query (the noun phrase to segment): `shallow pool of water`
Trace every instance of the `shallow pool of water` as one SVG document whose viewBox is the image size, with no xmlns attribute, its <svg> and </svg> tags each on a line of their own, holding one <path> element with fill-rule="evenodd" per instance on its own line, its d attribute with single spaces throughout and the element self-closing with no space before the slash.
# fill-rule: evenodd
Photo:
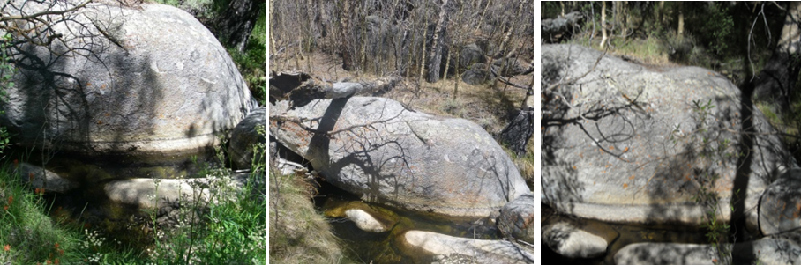
<svg viewBox="0 0 801 265">
<path fill-rule="evenodd" d="M 575 224 L 580 224 L 580 229 L 599 236 L 611 239 L 606 255 L 593 259 L 571 259 L 561 256 L 550 249 L 547 245 L 543 244 L 541 249 L 543 261 L 547 260 L 561 265 L 570 264 L 584 264 L 607 265 L 615 264 L 614 259 L 614 255 L 622 248 L 628 245 L 636 243 L 654 242 L 673 243 L 704 244 L 708 244 L 705 236 L 706 230 L 698 227 L 680 226 L 655 226 L 633 225 L 609 224 L 594 220 L 563 216 L 556 213 L 546 205 L 542 205 L 542 226 L 553 224 L 560 222 L 569 222 Z"/>
<path fill-rule="evenodd" d="M 489 218 L 454 218 L 435 214 L 415 212 L 369 203 L 364 203 L 369 207 L 394 213 L 397 222 L 388 232 L 366 232 L 361 230 L 351 221 L 345 218 L 331 218 L 330 222 L 337 237 L 342 240 L 347 258 L 351 261 L 359 263 L 431 263 L 433 256 L 412 249 L 403 243 L 402 236 L 405 232 L 412 230 L 428 231 L 466 238 L 493 239 L 502 238 L 496 226 L 490 222 Z M 319 195 L 315 197 L 315 203 L 322 212 L 331 211 L 344 204 L 361 201 L 358 197 L 325 183 L 321 182 L 322 186 L 319 190 Z"/>
</svg>

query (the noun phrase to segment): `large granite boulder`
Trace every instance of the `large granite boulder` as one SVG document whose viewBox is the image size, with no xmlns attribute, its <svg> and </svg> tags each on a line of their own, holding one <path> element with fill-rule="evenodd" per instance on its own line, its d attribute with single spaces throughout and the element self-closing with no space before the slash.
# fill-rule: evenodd
<svg viewBox="0 0 801 265">
<path fill-rule="evenodd" d="M 385 203 L 406 209 L 435 212 L 453 216 L 487 217 L 519 196 L 530 192 L 511 159 L 490 135 L 473 122 L 424 114 L 408 109 L 396 101 L 383 98 L 354 97 L 339 99 L 312 99 L 308 104 L 290 109 L 286 101 L 279 101 L 278 105 L 271 107 L 270 126 L 271 135 L 286 147 L 310 161 L 313 168 L 322 174 L 326 181 L 357 195 L 361 195 L 364 200 Z"/>
<path fill-rule="evenodd" d="M 232 60 L 216 38 L 196 19 L 187 13 L 169 5 L 147 4 L 130 7 L 102 4 L 90 4 L 79 12 L 69 13 L 52 26 L 49 38 L 55 40 L 48 46 L 25 44 L 19 47 L 17 72 L 13 79 L 15 86 L 8 88 L 1 121 L 15 136 L 15 144 L 27 147 L 42 146 L 83 153 L 114 152 L 138 153 L 193 152 L 213 144 L 218 139 L 215 134 L 234 127 L 252 107 L 250 92 Z M 29 14 L 40 10 L 46 5 L 28 1 L 24 9 Z"/>
<path fill-rule="evenodd" d="M 544 45 L 542 49 L 543 103 L 542 187 L 543 201 L 551 203 L 557 211 L 576 216 L 623 223 L 675 223 L 697 225 L 705 223 L 707 209 L 694 198 L 704 186 L 720 198 L 717 218 L 726 222 L 730 219 L 729 203 L 744 199 L 746 223 L 751 231 L 757 227 L 757 205 L 763 190 L 779 175 L 796 164 L 763 114 L 726 78 L 713 71 L 695 67 L 684 67 L 654 70 L 610 56 L 599 59 L 603 53 L 593 49 L 571 45 Z M 738 196 L 731 196 L 738 187 L 741 192 Z"/>
<path fill-rule="evenodd" d="M 232 164 L 235 169 L 250 169 L 251 167 L 253 156 L 253 146 L 260 143 L 266 143 L 266 108 L 258 108 L 246 116 L 244 120 L 237 124 L 231 135 L 228 147 L 228 151 Z M 257 126 L 263 126 L 262 134 L 258 133 Z"/>
</svg>

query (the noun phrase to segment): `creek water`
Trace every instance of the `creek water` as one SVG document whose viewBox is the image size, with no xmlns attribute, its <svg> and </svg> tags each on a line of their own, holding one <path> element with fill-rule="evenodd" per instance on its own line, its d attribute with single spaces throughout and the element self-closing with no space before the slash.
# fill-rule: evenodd
<svg viewBox="0 0 801 265">
<path fill-rule="evenodd" d="M 56 221 L 64 225 L 74 226 L 81 230 L 95 231 L 108 240 L 107 244 L 121 248 L 142 250 L 153 245 L 152 222 L 150 211 L 144 211 L 133 205 L 124 205 L 111 202 L 103 190 L 103 185 L 109 181 L 137 178 L 159 178 L 163 179 L 192 178 L 201 170 L 203 164 L 213 167 L 223 166 L 214 163 L 213 155 L 207 152 L 163 155 L 148 157 L 119 154 L 91 157 L 74 154 L 62 153 L 48 157 L 45 168 L 78 184 L 78 188 L 64 194 L 46 192 L 42 197 L 49 215 Z M 15 153 L 13 158 L 35 165 L 42 165 L 42 158 L 29 152 L 23 155 Z M 160 216 L 165 213 L 155 213 Z"/>
<path fill-rule="evenodd" d="M 567 222 L 578 225 L 580 229 L 605 238 L 610 242 L 605 255 L 592 259 L 572 259 L 562 256 L 550 249 L 547 245 L 543 244 L 541 248 L 543 261 L 549 261 L 545 264 L 583 264 L 606 265 L 616 264 L 614 260 L 614 256 L 619 250 L 628 245 L 636 243 L 652 242 L 675 243 L 702 244 L 708 244 L 705 235 L 707 231 L 699 227 L 681 226 L 658 226 L 610 224 L 594 220 L 571 217 L 561 216 L 552 209 L 546 205 L 542 205 L 542 226 L 563 222 Z"/>
<path fill-rule="evenodd" d="M 498 239 L 501 235 L 496 226 L 490 222 L 489 218 L 456 218 L 428 213 L 407 211 L 377 204 L 361 202 L 360 198 L 334 186 L 321 182 L 321 186 L 318 190 L 319 194 L 314 198 L 315 204 L 320 210 L 329 215 L 333 212 L 339 212 L 349 207 L 369 208 L 371 211 L 385 213 L 385 218 L 397 220 L 395 224 L 388 232 L 365 232 L 358 228 L 352 221 L 342 217 L 334 217 L 329 219 L 335 234 L 343 244 L 347 259 L 356 263 L 431 263 L 433 256 L 416 250 L 406 245 L 402 237 L 404 233 L 411 230 L 430 231 L 463 238 Z"/>
</svg>

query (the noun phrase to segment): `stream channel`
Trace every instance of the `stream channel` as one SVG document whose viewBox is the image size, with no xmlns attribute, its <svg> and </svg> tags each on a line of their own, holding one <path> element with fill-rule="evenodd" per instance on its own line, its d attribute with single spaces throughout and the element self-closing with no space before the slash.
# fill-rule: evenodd
<svg viewBox="0 0 801 265">
<path fill-rule="evenodd" d="M 709 244 L 705 236 L 707 230 L 699 227 L 684 226 L 630 225 L 604 223 L 595 220 L 564 216 L 560 215 L 544 203 L 542 209 L 543 226 L 564 222 L 576 225 L 580 229 L 606 239 L 609 244 L 606 254 L 593 259 L 572 259 L 562 256 L 550 249 L 544 242 L 541 247 L 543 261 L 549 261 L 544 264 L 575 264 L 610 265 L 615 264 L 614 255 L 622 248 L 628 245 L 636 243 L 654 242 L 700 244 Z"/>
<path fill-rule="evenodd" d="M 46 192 L 42 197 L 49 215 L 57 222 L 70 226 L 78 226 L 80 230 L 98 231 L 109 243 L 118 242 L 119 247 L 143 250 L 148 247 L 152 247 L 154 237 L 152 233 L 153 222 L 151 216 L 152 211 L 145 211 L 133 205 L 124 205 L 110 201 L 103 190 L 104 184 L 110 181 L 138 178 L 150 178 L 173 179 L 182 177 L 187 179 L 197 177 L 198 172 L 206 165 L 211 168 L 220 166 L 210 151 L 152 156 L 134 156 L 123 154 L 117 154 L 89 157 L 78 154 L 61 153 L 47 157 L 45 168 L 78 184 L 78 187 L 65 194 Z M 32 152 L 22 155 L 15 151 L 10 157 L 34 165 L 42 165 L 42 157 Z M 157 216 L 163 216 L 168 213 L 158 212 Z"/>
<path fill-rule="evenodd" d="M 432 263 L 433 255 L 423 253 L 407 246 L 403 241 L 402 235 L 409 230 L 430 231 L 465 238 L 490 239 L 499 239 L 501 235 L 496 226 L 487 218 L 457 218 L 422 212 L 409 211 L 372 203 L 362 202 L 359 197 L 324 182 L 320 181 L 319 193 L 314 199 L 315 205 L 328 216 L 335 235 L 342 240 L 346 257 L 349 261 L 359 263 Z M 338 216 L 345 210 L 354 208 L 382 214 L 380 218 L 396 220 L 395 224 L 388 232 L 366 232 L 361 230 L 351 221 L 343 217 L 331 217 Z"/>
</svg>

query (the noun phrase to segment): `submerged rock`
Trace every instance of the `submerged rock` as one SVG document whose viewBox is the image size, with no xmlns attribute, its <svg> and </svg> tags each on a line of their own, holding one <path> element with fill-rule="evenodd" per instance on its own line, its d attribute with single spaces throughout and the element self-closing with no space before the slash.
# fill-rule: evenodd
<svg viewBox="0 0 801 265">
<path fill-rule="evenodd" d="M 445 118 L 413 111 L 394 100 L 382 98 L 353 97 L 346 99 L 316 99 L 303 106 L 290 109 L 287 104 L 282 102 L 271 108 L 270 129 L 272 136 L 285 146 L 311 162 L 313 168 L 322 174 L 327 182 L 361 196 L 364 201 L 385 203 L 407 209 L 440 213 L 452 216 L 487 217 L 517 197 L 530 191 L 510 158 L 491 136 L 475 123 L 460 119 Z"/>
<path fill-rule="evenodd" d="M 603 52 L 575 45 L 543 45 L 542 75 L 545 86 L 564 80 L 576 80 L 544 92 L 543 112 L 542 179 L 543 201 L 551 204 L 560 213 L 618 223 L 635 223 L 700 225 L 706 221 L 706 209 L 694 199 L 704 185 L 719 197 L 719 209 L 728 209 L 731 201 L 745 199 L 746 226 L 752 231 L 757 228 L 757 206 L 761 193 L 782 172 L 796 163 L 762 113 L 725 77 L 713 71 L 696 67 L 681 67 L 657 71 L 610 56 L 605 56 L 596 64 Z M 738 174 L 746 173 L 746 186 L 736 187 Z M 741 152 L 737 145 L 750 144 L 750 152 Z M 723 221 L 729 221 L 729 211 L 724 211 L 718 218 Z M 750 130 L 755 136 L 743 137 L 745 130 Z M 739 166 L 751 170 L 738 172 Z M 733 196 L 738 187 L 741 194 Z"/>
<path fill-rule="evenodd" d="M 345 214 L 347 218 L 354 222 L 358 227 L 364 231 L 371 232 L 383 232 L 388 231 L 388 227 L 386 227 L 370 214 L 362 210 L 354 209 L 356 210 L 346 210 Z"/>
<path fill-rule="evenodd" d="M 385 232 L 391 230 L 399 220 L 398 216 L 392 211 L 374 205 L 370 205 L 360 201 L 352 201 L 348 202 L 330 198 L 326 202 L 324 207 L 325 211 L 324 213 L 326 217 L 336 218 L 343 217 L 347 218 L 355 223 L 358 228 L 367 232 Z"/>
<path fill-rule="evenodd" d="M 429 254 L 440 255 L 446 255 L 439 257 L 444 259 L 448 256 L 455 255 L 460 255 L 460 260 L 468 260 L 472 263 L 494 264 L 501 263 L 534 263 L 535 259 L 533 249 L 530 250 L 518 247 L 508 241 L 502 240 L 471 239 L 454 237 L 433 232 L 409 231 L 403 234 L 403 239 L 405 243 L 414 248 L 422 250 Z"/>
<path fill-rule="evenodd" d="M 567 223 L 560 223 L 543 227 L 542 238 L 543 243 L 557 253 L 570 258 L 592 258 L 597 257 L 606 253 L 609 243 L 605 239 L 590 233 L 581 230 Z"/>
<path fill-rule="evenodd" d="M 69 179 L 63 177 L 56 173 L 41 167 L 22 162 L 18 166 L 16 170 L 21 181 L 31 186 L 29 188 L 39 189 L 43 189 L 47 192 L 66 193 L 74 189 L 78 188 L 79 184 Z"/>
<path fill-rule="evenodd" d="M 230 178 L 221 179 L 217 177 L 190 179 L 141 179 L 119 180 L 110 181 L 103 186 L 103 190 L 110 201 L 113 203 L 137 206 L 140 209 L 158 209 L 166 207 L 171 207 L 185 203 L 197 202 L 201 205 L 217 201 L 221 198 L 226 199 L 232 199 L 235 191 L 242 189 L 248 180 L 246 175 L 237 174 Z"/>
</svg>

